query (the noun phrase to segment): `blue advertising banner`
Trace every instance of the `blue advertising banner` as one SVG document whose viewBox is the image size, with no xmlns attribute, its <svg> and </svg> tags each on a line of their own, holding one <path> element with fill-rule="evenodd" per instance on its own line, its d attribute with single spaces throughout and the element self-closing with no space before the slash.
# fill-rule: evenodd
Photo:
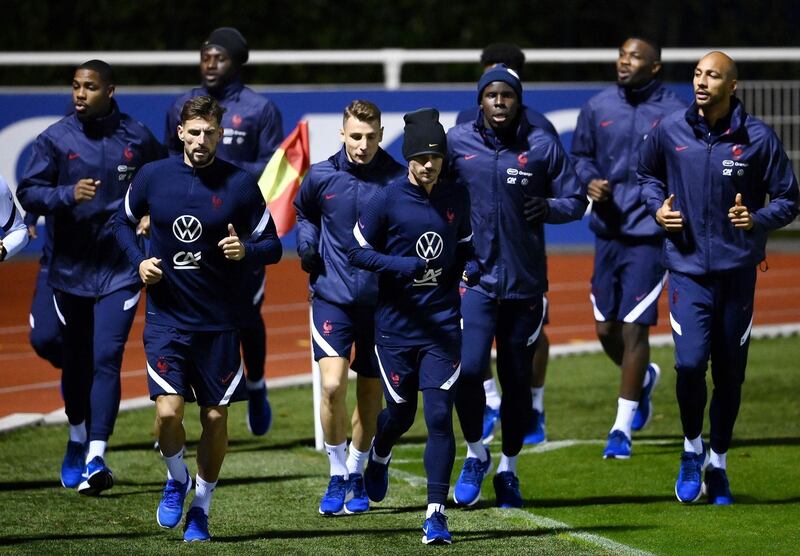
<svg viewBox="0 0 800 556">
<path fill-rule="evenodd" d="M 381 89 L 316 89 L 309 91 L 289 90 L 265 92 L 281 110 L 286 134 L 302 119 L 308 120 L 312 163 L 323 160 L 338 150 L 340 145 L 339 133 L 343 108 L 353 99 L 364 98 L 376 103 L 383 112 L 384 138 L 382 147 L 401 161 L 403 113 L 423 107 L 435 107 L 440 111 L 442 124 L 448 129 L 454 124 L 458 111 L 477 106 L 475 89 L 462 87 L 451 89 L 436 88 L 389 91 Z M 71 108 L 69 92 L 66 88 L 63 93 L 44 93 L 33 91 L 0 92 L 3 109 L 0 113 L 0 173 L 15 188 L 29 156 L 31 144 L 38 134 L 61 117 Z M 524 93 L 524 103 L 547 115 L 559 132 L 563 144 L 568 150 L 580 107 L 592 96 L 601 90 L 602 85 L 565 84 L 545 87 L 527 88 Z M 132 92 L 119 88 L 116 97 L 122 110 L 143 122 L 159 139 L 165 136 L 165 115 L 178 93 L 157 88 Z M 584 221 L 563 225 L 547 227 L 547 243 L 557 245 L 589 244 L 594 240 Z M 691 100 L 691 86 L 669 86 L 687 102 Z M 284 239 L 286 250 L 294 250 L 294 238 L 292 233 Z M 34 242 L 26 249 L 33 254 L 40 248 L 39 242 Z"/>
</svg>

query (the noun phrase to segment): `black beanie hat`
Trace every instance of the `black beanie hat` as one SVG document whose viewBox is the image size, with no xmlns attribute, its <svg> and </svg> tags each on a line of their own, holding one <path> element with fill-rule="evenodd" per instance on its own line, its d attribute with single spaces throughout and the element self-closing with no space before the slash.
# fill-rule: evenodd
<svg viewBox="0 0 800 556">
<path fill-rule="evenodd" d="M 417 155 L 431 154 L 440 156 L 444 158 L 446 154 L 446 135 L 443 127 L 439 121 L 439 112 L 433 108 L 423 108 L 404 115 L 405 126 L 402 152 L 405 159 L 409 160 Z"/>
<path fill-rule="evenodd" d="M 486 70 L 479 80 L 477 88 L 478 96 L 478 103 L 480 105 L 483 91 L 487 86 L 494 82 L 503 82 L 509 85 L 515 92 L 519 102 L 522 102 L 522 85 L 519 76 L 515 71 L 504 64 L 497 64 Z"/>
<path fill-rule="evenodd" d="M 224 49 L 235 63 L 240 66 L 247 62 L 249 57 L 249 49 L 246 41 L 242 34 L 236 29 L 231 27 L 224 27 L 213 30 L 202 46 L 201 51 L 210 47 L 218 47 Z"/>
</svg>

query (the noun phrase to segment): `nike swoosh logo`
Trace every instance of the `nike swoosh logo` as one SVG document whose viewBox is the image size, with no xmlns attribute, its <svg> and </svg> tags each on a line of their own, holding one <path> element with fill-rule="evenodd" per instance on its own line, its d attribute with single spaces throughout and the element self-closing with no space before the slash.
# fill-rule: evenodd
<svg viewBox="0 0 800 556">
<path fill-rule="evenodd" d="M 674 151 L 681 152 L 689 148 L 688 146 L 676 146 Z"/>
<path fill-rule="evenodd" d="M 71 152 L 68 154 L 68 158 L 69 160 L 73 160 L 79 158 L 80 155 L 77 153 Z"/>
<path fill-rule="evenodd" d="M 334 199 L 332 198 L 336 197 L 336 194 L 325 194 L 324 197 L 327 200 Z"/>
<path fill-rule="evenodd" d="M 435 144 L 428 144 L 428 147 L 431 148 L 436 147 L 439 145 L 434 143 Z"/>
<path fill-rule="evenodd" d="M 476 157 L 478 155 L 476 154 L 468 154 L 463 156 L 465 160 L 470 160 Z"/>
<path fill-rule="evenodd" d="M 600 124 L 601 127 L 606 127 L 613 124 L 615 122 L 612 120 L 604 120 L 606 121 L 601 121 Z"/>
</svg>

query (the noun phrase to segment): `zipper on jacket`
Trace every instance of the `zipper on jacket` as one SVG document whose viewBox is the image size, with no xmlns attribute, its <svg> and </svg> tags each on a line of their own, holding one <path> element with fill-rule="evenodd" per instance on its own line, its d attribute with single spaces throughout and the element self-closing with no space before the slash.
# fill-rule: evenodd
<svg viewBox="0 0 800 556">
<path fill-rule="evenodd" d="M 493 189 L 495 209 L 495 235 L 492 243 L 497 255 L 496 259 L 497 271 L 497 289 L 496 294 L 499 298 L 505 286 L 505 280 L 503 279 L 502 262 L 502 257 L 500 251 L 500 227 L 499 223 L 500 217 L 500 200 L 498 174 L 499 168 L 499 149 L 495 146 L 495 155 L 493 177 Z"/>
</svg>

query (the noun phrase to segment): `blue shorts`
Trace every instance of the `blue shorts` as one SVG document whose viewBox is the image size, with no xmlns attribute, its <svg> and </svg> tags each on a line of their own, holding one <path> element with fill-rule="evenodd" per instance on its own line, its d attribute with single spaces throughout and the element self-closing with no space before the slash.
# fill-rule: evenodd
<svg viewBox="0 0 800 556">
<path fill-rule="evenodd" d="M 666 279 L 666 273 L 661 263 L 662 239 L 608 239 L 596 237 L 595 246 L 594 271 L 591 282 L 591 299 L 593 306 L 595 320 L 599 322 L 615 321 L 653 326 L 658 321 L 657 303 Z"/>
<path fill-rule="evenodd" d="M 460 337 L 456 336 L 448 346 L 433 345 L 417 346 L 375 346 L 381 376 L 387 401 L 397 403 L 405 403 L 412 398 L 416 401 L 418 390 L 433 389 L 452 390 L 461 372 Z"/>
<path fill-rule="evenodd" d="M 378 377 L 378 366 L 374 351 L 374 307 L 357 305 L 353 306 L 335 304 L 315 296 L 311 301 L 312 315 L 312 331 L 314 358 L 318 361 L 325 357 L 342 357 L 350 360 L 352 348 L 355 344 L 355 355 L 350 367 L 361 376 L 373 378 Z"/>
<path fill-rule="evenodd" d="M 223 331 L 184 331 L 168 326 L 146 323 L 143 336 L 147 362 L 148 384 L 151 399 L 155 400 L 158 396 L 170 394 L 180 395 L 187 401 L 196 401 L 200 407 L 226 406 L 233 402 L 247 399 L 243 369 L 239 348 L 239 334 L 237 330 Z"/>
</svg>

